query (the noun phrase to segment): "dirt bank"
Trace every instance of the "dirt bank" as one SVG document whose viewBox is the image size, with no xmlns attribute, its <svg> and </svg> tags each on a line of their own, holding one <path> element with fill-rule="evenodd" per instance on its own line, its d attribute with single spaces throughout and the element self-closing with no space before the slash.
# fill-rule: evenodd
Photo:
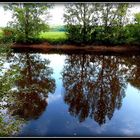
<svg viewBox="0 0 140 140">
<path fill-rule="evenodd" d="M 15 52 L 30 52 L 47 53 L 64 53 L 68 54 L 75 53 L 89 53 L 87 54 L 99 53 L 103 54 L 103 53 L 107 54 L 105 53 L 112 54 L 110 53 L 125 54 L 139 54 L 140 52 L 140 46 L 92 46 L 94 45 L 88 46 L 89 45 L 85 46 L 68 45 L 52 45 L 48 43 L 44 42 L 46 43 L 36 44 L 15 44 L 11 47 L 13 48 Z"/>
</svg>

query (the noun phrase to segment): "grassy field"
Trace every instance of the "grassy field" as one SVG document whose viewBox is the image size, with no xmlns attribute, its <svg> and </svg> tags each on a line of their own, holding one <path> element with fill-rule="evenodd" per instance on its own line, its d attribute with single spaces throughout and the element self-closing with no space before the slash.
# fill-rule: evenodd
<svg viewBox="0 0 140 140">
<path fill-rule="evenodd" d="M 40 33 L 40 34 L 39 38 L 44 41 L 48 41 L 50 43 L 61 43 L 59 44 L 66 42 L 67 41 L 67 37 L 65 33 L 66 32 L 44 32 Z"/>
<path fill-rule="evenodd" d="M 46 41 L 53 44 L 61 44 L 66 42 L 67 41 L 67 37 L 65 33 L 66 32 L 61 32 L 57 31 L 59 32 L 54 31 L 56 32 L 41 32 L 38 38 L 36 39 L 40 41 L 38 42 L 41 42 Z M 0 40 L 2 38 L 3 34 L 2 35 L 2 31 L 0 28 Z"/>
</svg>

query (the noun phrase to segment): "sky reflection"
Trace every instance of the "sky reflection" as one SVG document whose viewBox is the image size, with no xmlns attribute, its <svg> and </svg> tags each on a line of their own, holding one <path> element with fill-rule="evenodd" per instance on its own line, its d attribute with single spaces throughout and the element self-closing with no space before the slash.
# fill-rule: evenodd
<svg viewBox="0 0 140 140">
<path fill-rule="evenodd" d="M 40 90 L 45 93 L 46 91 L 46 96 L 42 99 L 40 96 L 36 96 L 37 98 L 32 99 L 34 105 L 33 108 L 43 102 L 45 97 L 47 105 L 42 107 L 44 108 L 37 118 L 33 117 L 27 120 L 23 115 L 22 117 L 26 120 L 23 128 L 19 132 L 18 136 L 60 136 L 129 136 L 140 136 L 140 120 L 139 122 L 140 114 L 139 106 L 140 96 L 139 83 L 140 83 L 138 75 L 139 69 L 139 57 L 130 58 L 122 57 L 116 57 L 89 55 L 79 56 L 81 55 L 75 55 L 71 56 L 55 54 L 45 54 L 29 55 L 25 54 L 25 56 L 21 54 L 23 61 L 28 56 L 36 69 L 36 71 L 29 73 L 36 79 L 40 79 L 38 77 L 41 72 L 47 72 L 46 69 L 51 70 L 52 74 L 50 78 L 50 83 L 52 79 L 57 87 L 49 85 L 48 89 L 51 88 L 50 91 L 46 90 L 46 86 L 37 85 L 38 87 L 45 88 Z M 29 78 L 25 76 L 23 81 L 22 85 L 18 84 L 19 91 L 27 84 L 23 83 Z M 28 96 L 27 97 L 31 96 L 31 90 L 24 90 Z M 17 113 L 14 119 L 18 119 L 21 117 L 21 114 Z M 19 100 L 26 101 L 21 98 L 14 98 L 17 102 L 21 101 Z M 26 107 L 22 108 L 24 106 L 18 106 L 26 112 L 28 112 Z M 21 69 L 26 70 L 25 60 Z M 35 66 L 36 64 L 41 66 L 40 69 Z M 15 63 L 19 62 L 17 58 L 16 61 L 12 61 Z M 40 95 L 38 90 L 35 90 L 38 95 Z M 45 76 L 42 80 L 49 78 Z M 101 78 L 100 74 L 104 74 Z M 52 90 L 55 93 L 51 94 Z M 81 122 L 80 117 L 83 117 Z M 103 116 L 104 121 L 101 120 Z M 99 83 L 102 82 L 103 86 Z M 51 62 L 49 63 L 43 63 L 45 62 Z M 7 107 L 11 109 L 11 106 Z M 100 108 L 105 110 L 99 110 Z M 17 94 L 21 95 L 20 92 Z M 19 104 L 14 104 L 16 106 Z M 96 87 L 93 86 L 96 84 Z M 83 85 L 81 84 L 83 81 Z M 87 110 L 86 105 L 88 108 Z"/>
</svg>

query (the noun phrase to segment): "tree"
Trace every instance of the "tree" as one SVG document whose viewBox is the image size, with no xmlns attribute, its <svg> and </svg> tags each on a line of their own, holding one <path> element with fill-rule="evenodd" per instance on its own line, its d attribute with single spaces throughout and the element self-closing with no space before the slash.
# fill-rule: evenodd
<svg viewBox="0 0 140 140">
<path fill-rule="evenodd" d="M 4 6 L 4 9 L 7 10 L 11 11 L 13 15 L 12 14 L 13 21 L 11 21 L 9 25 L 13 28 L 16 29 L 16 33 L 17 35 L 16 37 L 18 41 L 26 42 L 30 42 L 39 35 L 40 31 L 44 30 L 46 27 L 45 20 L 42 19 L 41 16 L 46 15 L 47 18 L 48 16 L 48 9 L 53 5 L 48 4 L 34 3 L 12 3 Z"/>
<path fill-rule="evenodd" d="M 97 37 L 98 40 L 103 42 L 104 43 L 108 44 L 111 43 L 118 43 L 120 39 L 122 39 L 124 40 L 124 33 L 122 32 L 124 32 L 122 27 L 127 23 L 127 15 L 129 4 L 125 3 L 102 3 L 104 4 L 100 4 L 100 14 L 101 12 L 99 19 L 100 17 L 100 24 L 102 28 L 102 30 L 101 32 L 97 32 L 99 33 Z"/>
<path fill-rule="evenodd" d="M 80 43 L 93 43 L 93 41 L 101 42 L 109 44 L 110 43 L 114 43 L 123 41 L 125 41 L 121 39 L 125 37 L 123 36 L 122 38 L 123 32 L 124 32 L 122 27 L 126 24 L 127 20 L 127 15 L 129 4 L 123 3 L 105 3 L 101 4 L 97 3 L 78 3 L 74 4 L 70 4 L 66 5 L 66 11 L 64 15 L 64 22 L 66 23 L 66 27 L 68 34 L 69 39 L 72 41 Z"/>
<path fill-rule="evenodd" d="M 132 32 L 134 39 L 134 40 L 136 44 L 140 44 L 140 40 L 139 42 L 140 38 L 140 13 L 136 13 L 134 16 L 134 18 L 135 24 L 133 25 L 134 31 Z"/>
<path fill-rule="evenodd" d="M 73 4 L 66 4 L 65 8 L 64 21 L 67 25 L 66 26 L 66 30 L 68 33 L 69 40 L 78 43 L 87 43 L 91 40 L 90 39 L 92 32 L 94 32 L 94 26 L 98 25 L 97 24 L 99 14 L 98 12 L 99 4 L 91 3 L 77 3 Z"/>
</svg>

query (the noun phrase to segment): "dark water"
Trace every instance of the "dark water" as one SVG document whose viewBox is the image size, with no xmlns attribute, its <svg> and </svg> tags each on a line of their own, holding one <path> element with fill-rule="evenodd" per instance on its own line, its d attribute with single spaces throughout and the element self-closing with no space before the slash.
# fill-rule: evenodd
<svg viewBox="0 0 140 140">
<path fill-rule="evenodd" d="M 23 137 L 25 136 L 46 137 L 81 136 L 91 137 L 98 136 L 140 136 L 140 56 L 117 56 L 95 55 L 86 55 L 88 54 L 75 55 L 43 54 L 15 53 L 7 57 L 1 56 L 0 65 L 1 68 L 0 73 L 0 83 L 1 87 L 0 92 L 0 136 L 16 136 Z"/>
</svg>

